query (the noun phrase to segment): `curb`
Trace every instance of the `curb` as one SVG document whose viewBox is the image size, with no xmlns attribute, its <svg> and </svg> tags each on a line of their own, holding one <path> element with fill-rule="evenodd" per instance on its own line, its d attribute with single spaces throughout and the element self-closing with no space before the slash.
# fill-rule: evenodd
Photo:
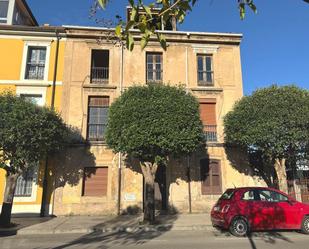
<svg viewBox="0 0 309 249">
<path fill-rule="evenodd" d="M 153 232 L 176 231 L 212 231 L 213 227 L 210 225 L 188 226 L 183 226 L 163 225 L 159 225 L 155 226 L 151 226 L 117 227 L 116 228 L 110 227 L 96 227 L 76 229 L 67 230 L 63 229 L 41 230 L 21 229 L 17 231 L 17 235 L 40 235 L 63 234 L 80 234 L 103 233 L 130 233 Z"/>
</svg>

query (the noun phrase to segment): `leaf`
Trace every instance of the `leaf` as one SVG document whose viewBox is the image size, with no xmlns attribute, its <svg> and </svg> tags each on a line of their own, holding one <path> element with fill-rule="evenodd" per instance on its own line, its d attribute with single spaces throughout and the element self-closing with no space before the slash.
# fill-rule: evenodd
<svg viewBox="0 0 309 249">
<path fill-rule="evenodd" d="M 131 21 L 135 21 L 136 19 L 137 13 L 137 11 L 138 13 L 137 8 L 132 8 L 132 10 L 130 18 Z"/>
<path fill-rule="evenodd" d="M 126 32 L 132 28 L 133 26 L 134 28 L 135 22 L 133 21 L 129 21 L 127 24 L 125 30 L 126 28 Z"/>
<path fill-rule="evenodd" d="M 133 51 L 134 45 L 134 39 L 131 33 L 128 33 L 126 41 L 126 46 L 129 51 Z"/>
<path fill-rule="evenodd" d="M 149 6 L 143 5 L 142 6 L 146 13 L 149 17 L 152 17 L 152 13 L 150 8 L 148 7 Z"/>
<path fill-rule="evenodd" d="M 105 9 L 108 2 L 108 0 L 97 0 L 102 9 Z"/>
<path fill-rule="evenodd" d="M 141 49 L 143 50 L 147 45 L 150 37 L 146 35 L 143 35 L 141 39 Z"/>
<path fill-rule="evenodd" d="M 139 22 L 138 27 L 141 32 L 141 33 L 145 33 L 147 28 L 147 25 L 144 23 L 140 23 Z"/>
<path fill-rule="evenodd" d="M 254 2 L 251 2 L 248 4 L 252 11 L 256 14 L 257 12 L 257 6 L 256 8 L 255 4 L 252 3 Z"/>
<path fill-rule="evenodd" d="M 134 7 L 134 0 L 129 0 L 129 3 L 131 7 Z"/>
<path fill-rule="evenodd" d="M 166 51 L 167 47 L 166 40 L 165 36 L 163 34 L 157 33 L 157 36 L 159 41 L 162 48 Z"/>
<path fill-rule="evenodd" d="M 240 19 L 243 20 L 245 17 L 245 4 L 244 3 L 240 3 L 239 6 L 240 15 Z"/>
<path fill-rule="evenodd" d="M 118 24 L 115 29 L 115 33 L 117 37 L 121 37 L 122 33 L 122 28 L 121 24 Z"/>
</svg>

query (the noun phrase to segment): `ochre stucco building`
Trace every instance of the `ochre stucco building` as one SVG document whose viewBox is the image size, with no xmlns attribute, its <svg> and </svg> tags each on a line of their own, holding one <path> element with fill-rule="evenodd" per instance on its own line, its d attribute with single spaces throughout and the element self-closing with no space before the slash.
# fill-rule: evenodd
<svg viewBox="0 0 309 249">
<path fill-rule="evenodd" d="M 125 49 L 119 44 L 107 39 L 114 30 L 95 28 L 66 26 L 66 46 L 64 58 L 65 68 L 63 79 L 62 114 L 65 122 L 76 128 L 85 142 L 76 144 L 67 150 L 61 162 L 67 170 L 75 167 L 81 174 L 73 182 L 68 179 L 56 185 L 54 211 L 56 215 L 77 214 L 99 214 L 108 213 L 125 212 L 130 209 L 143 209 L 143 178 L 138 166 L 118 154 L 114 154 L 104 143 L 104 130 L 106 125 L 108 106 L 127 89 L 135 85 L 144 85 L 148 82 L 154 82 L 158 84 L 181 85 L 199 99 L 201 118 L 203 122 L 208 143 L 204 151 L 197 152 L 189 158 L 171 160 L 167 168 L 158 170 L 156 191 L 157 209 L 170 209 L 182 212 L 207 212 L 226 188 L 237 186 L 263 185 L 263 182 L 235 169 L 228 160 L 223 141 L 223 117 L 243 95 L 240 49 L 242 34 L 165 31 L 161 31 L 167 39 L 168 47 L 165 52 L 154 39 L 143 51 L 139 46 L 140 34 L 133 31 L 136 42 L 133 52 Z"/>
</svg>

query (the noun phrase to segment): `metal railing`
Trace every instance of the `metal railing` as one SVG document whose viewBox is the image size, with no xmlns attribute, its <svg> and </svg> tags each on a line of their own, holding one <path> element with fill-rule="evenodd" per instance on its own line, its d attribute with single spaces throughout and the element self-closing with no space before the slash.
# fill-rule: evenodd
<svg viewBox="0 0 309 249">
<path fill-rule="evenodd" d="M 219 141 L 217 139 L 217 126 L 215 125 L 204 125 L 204 131 L 205 137 L 207 142 L 215 142 Z"/>
<path fill-rule="evenodd" d="M 18 177 L 15 190 L 15 196 L 18 197 L 30 197 L 32 193 L 33 177 L 33 172 L 29 170 L 27 172 L 22 175 Z"/>
<path fill-rule="evenodd" d="M 147 73 L 147 80 L 146 78 L 147 83 L 161 83 L 162 81 L 163 70 L 159 69 L 157 70 L 148 70 Z"/>
<path fill-rule="evenodd" d="M 102 141 L 104 140 L 104 136 L 106 124 L 88 124 L 88 130 L 87 139 L 90 141 Z"/>
<path fill-rule="evenodd" d="M 214 86 L 214 75 L 213 71 L 198 71 L 198 86 Z"/>
<path fill-rule="evenodd" d="M 91 70 L 91 83 L 105 84 L 108 83 L 109 77 L 109 68 L 107 67 L 92 67 Z"/>
<path fill-rule="evenodd" d="M 25 78 L 28 79 L 37 79 L 39 80 L 44 79 L 45 64 L 38 64 L 28 63 L 26 67 L 26 71 Z"/>
</svg>

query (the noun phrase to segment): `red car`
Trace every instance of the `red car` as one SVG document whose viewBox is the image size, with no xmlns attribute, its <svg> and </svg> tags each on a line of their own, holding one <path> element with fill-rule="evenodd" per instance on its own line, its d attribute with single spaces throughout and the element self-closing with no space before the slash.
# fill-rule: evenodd
<svg viewBox="0 0 309 249">
<path fill-rule="evenodd" d="M 271 188 L 257 187 L 245 187 L 243 188 L 227 189 L 225 193 L 221 196 L 211 211 L 211 218 L 213 226 L 229 230 L 234 236 L 244 236 L 251 231 L 255 231 L 279 229 L 283 229 L 302 230 L 304 233 L 309 234 L 309 205 L 299 202 L 280 191 Z"/>
</svg>

